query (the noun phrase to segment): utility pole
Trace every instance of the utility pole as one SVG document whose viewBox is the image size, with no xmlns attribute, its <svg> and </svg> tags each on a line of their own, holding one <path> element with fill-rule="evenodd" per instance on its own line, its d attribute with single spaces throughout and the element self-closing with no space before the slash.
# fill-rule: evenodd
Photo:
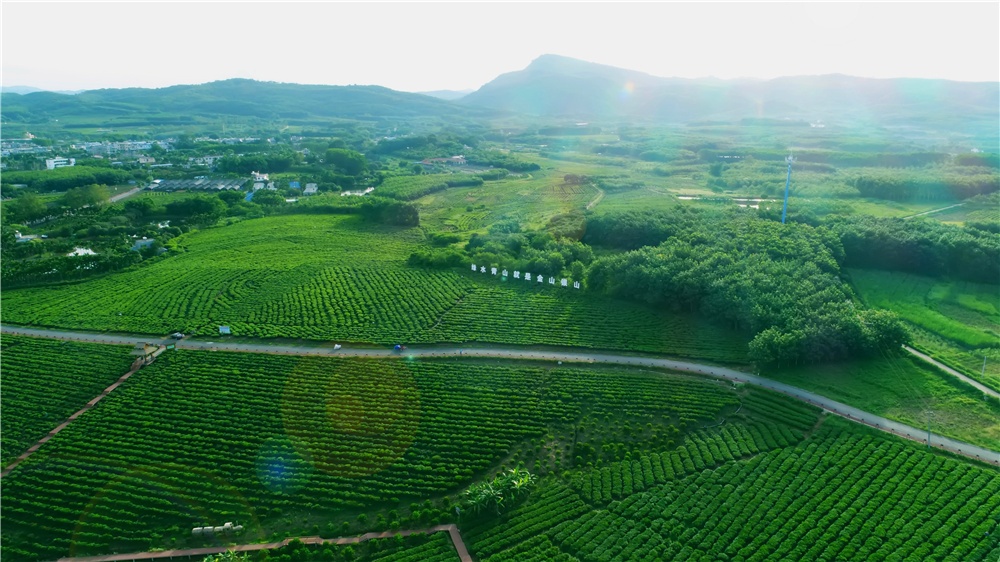
<svg viewBox="0 0 1000 562">
<path fill-rule="evenodd" d="M 789 194 L 790 179 L 792 168 L 792 164 L 794 160 L 791 155 L 786 158 L 788 165 L 784 198 L 783 208 L 781 221 L 782 225 L 786 223 L 787 206 Z"/>
<path fill-rule="evenodd" d="M 987 357 L 985 355 L 982 369 L 982 373 L 981 375 L 984 379 L 985 377 L 985 370 L 987 361 Z"/>
<path fill-rule="evenodd" d="M 931 413 L 930 409 L 926 410 L 927 420 L 927 446 L 929 450 L 931 447 L 931 434 L 930 427 Z"/>
</svg>

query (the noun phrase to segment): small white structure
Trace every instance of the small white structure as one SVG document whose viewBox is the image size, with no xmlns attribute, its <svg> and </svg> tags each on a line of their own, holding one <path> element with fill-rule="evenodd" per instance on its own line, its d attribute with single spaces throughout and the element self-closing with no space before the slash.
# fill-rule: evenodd
<svg viewBox="0 0 1000 562">
<path fill-rule="evenodd" d="M 577 281 L 576 280 L 573 284 L 573 287 L 576 289 L 580 289 L 580 283 Z"/>
<path fill-rule="evenodd" d="M 563 287 L 567 287 L 568 285 L 568 280 L 564 278 L 562 279 L 561 280 L 561 286 Z"/>
<path fill-rule="evenodd" d="M 544 281 L 543 275 L 542 274 L 538 274 L 537 277 L 537 282 L 539 283 L 543 283 Z"/>
<path fill-rule="evenodd" d="M 532 274 L 526 272 L 525 275 L 525 280 L 530 282 L 531 280 L 532 282 Z"/>
<path fill-rule="evenodd" d="M 513 276 L 516 279 L 520 279 L 520 271 L 516 270 L 515 269 Z"/>
<path fill-rule="evenodd" d="M 505 277 L 509 276 L 508 275 L 508 270 L 504 269 L 502 272 L 502 276 Z"/>
<path fill-rule="evenodd" d="M 474 264 L 472 264 L 471 269 L 473 272 L 477 271 L 477 266 Z"/>
<path fill-rule="evenodd" d="M 549 277 L 549 283 L 550 285 L 554 285 L 555 283 L 555 278 L 553 277 Z"/>
<path fill-rule="evenodd" d="M 15 239 L 16 243 L 22 243 L 29 242 L 40 237 L 37 235 L 22 235 L 19 231 L 15 231 Z"/>
<path fill-rule="evenodd" d="M 219 331 L 220 335 L 231 335 L 231 331 L 230 327 L 227 325 L 225 326 L 219 326 Z"/>
<path fill-rule="evenodd" d="M 495 276 L 495 274 L 496 276 L 498 271 L 496 267 L 491 267 L 491 274 Z"/>
<path fill-rule="evenodd" d="M 485 266 L 481 266 L 480 271 L 481 273 L 485 273 L 486 272 L 486 268 Z"/>
<path fill-rule="evenodd" d="M 268 174 L 262 174 L 255 171 L 252 174 L 253 180 L 261 182 L 268 181 L 269 177 L 268 178 Z"/>
<path fill-rule="evenodd" d="M 262 182 L 254 182 L 253 185 L 252 189 L 253 191 L 257 191 L 264 188 L 265 184 Z"/>
<path fill-rule="evenodd" d="M 47 169 L 50 170 L 63 167 L 70 167 L 75 166 L 75 158 L 55 157 L 57 158 L 47 159 L 45 160 Z"/>
<path fill-rule="evenodd" d="M 307 183 L 302 194 L 307 195 L 315 195 L 318 191 L 318 185 L 315 183 Z"/>
</svg>

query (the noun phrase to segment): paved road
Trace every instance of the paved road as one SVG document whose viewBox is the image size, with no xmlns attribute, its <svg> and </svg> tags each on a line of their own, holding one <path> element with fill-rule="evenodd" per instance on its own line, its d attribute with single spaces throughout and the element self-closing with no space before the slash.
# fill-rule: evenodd
<svg viewBox="0 0 1000 562">
<path fill-rule="evenodd" d="M 572 352 L 491 347 L 435 348 L 410 348 L 403 354 L 408 357 L 467 357 L 595 363 L 660 368 L 686 372 L 764 387 L 810 403 L 832 413 L 908 439 L 925 443 L 928 441 L 928 432 L 855 408 L 828 398 L 784 383 L 727 368 L 646 356 L 585 352 Z M 175 343 L 178 349 L 186 349 L 308 356 L 387 357 L 400 355 L 389 349 L 344 347 L 339 350 L 328 347 L 317 347 L 182 340 Z M 16 327 L 0 326 L 2 332 L 53 338 L 104 343 L 132 344 L 142 342 L 160 343 L 168 341 L 139 337 L 43 330 Z M 1000 453 L 936 434 L 929 433 L 931 446 L 1000 466 Z"/>
<path fill-rule="evenodd" d="M 1000 399 L 1000 393 L 980 383 L 923 353 L 904 345 L 903 348 L 910 353 L 918 358 L 939 368 L 947 373 L 956 377 L 979 390 L 985 394 Z"/>
<path fill-rule="evenodd" d="M 295 539 L 310 545 L 333 544 L 341 545 L 358 543 L 377 538 L 387 538 L 396 535 L 430 534 L 440 532 L 448 532 L 451 539 L 462 562 L 473 562 L 455 524 L 449 524 L 423 529 L 366 533 L 360 536 L 325 539 L 317 536 L 289 538 L 279 542 L 233 545 L 229 546 L 171 550 L 83 557 L 70 557 L 62 558 L 57 562 L 119 562 L 180 557 L 200 557 L 229 551 L 242 552 L 277 549 L 287 545 Z"/>
</svg>

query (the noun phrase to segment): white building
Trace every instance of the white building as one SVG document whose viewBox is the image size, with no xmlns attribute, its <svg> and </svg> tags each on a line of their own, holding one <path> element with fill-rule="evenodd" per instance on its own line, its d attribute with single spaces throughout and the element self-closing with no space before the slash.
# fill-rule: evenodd
<svg viewBox="0 0 1000 562">
<path fill-rule="evenodd" d="M 312 195 L 318 193 L 318 185 L 315 183 L 307 183 L 302 194 L 307 195 Z"/>
<path fill-rule="evenodd" d="M 75 166 L 75 158 L 56 157 L 51 159 L 46 159 L 46 166 L 48 170 L 52 170 L 58 168 Z"/>
</svg>

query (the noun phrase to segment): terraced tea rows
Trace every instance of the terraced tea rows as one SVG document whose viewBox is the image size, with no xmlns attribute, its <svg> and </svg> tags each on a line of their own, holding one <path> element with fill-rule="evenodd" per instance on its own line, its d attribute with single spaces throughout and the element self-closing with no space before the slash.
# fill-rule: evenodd
<svg viewBox="0 0 1000 562">
<path fill-rule="evenodd" d="M 714 422 L 722 408 L 736 408 L 735 394 L 721 385 L 678 377 L 571 369 L 505 368 L 455 361 L 348 360 L 175 351 L 162 356 L 64 431 L 3 480 L 4 555 L 24 560 L 103 552 L 144 550 L 152 544 L 190 545 L 190 528 L 235 520 L 247 526 L 247 539 L 260 538 L 284 516 L 303 512 L 328 516 L 455 492 L 503 459 L 515 444 L 540 437 L 556 426 L 563 435 L 580 420 L 583 410 L 631 412 L 689 426 Z"/>
<path fill-rule="evenodd" d="M 996 515 L 1000 507 L 1000 478 L 996 471 L 929 454 L 917 446 L 881 436 L 858 434 L 846 422 L 831 419 L 808 441 L 763 452 L 748 460 L 722 463 L 718 468 L 689 472 L 597 508 L 589 510 L 579 496 L 555 480 L 548 480 L 524 505 L 498 521 L 473 526 L 463 533 L 472 551 L 485 561 L 601 560 L 725 560 L 749 562 L 772 560 L 805 561 L 825 560 L 988 561 L 1000 553 Z"/>
<path fill-rule="evenodd" d="M 3 411 L 0 447 L 0 465 L 6 466 L 33 444 L 127 372 L 134 358 L 130 354 L 130 348 L 36 339 L 5 335 L 0 340 L 3 362 L 3 391 L 0 395 L 0 407 Z"/>
<path fill-rule="evenodd" d="M 419 230 L 374 230 L 352 217 L 286 216 L 282 222 L 261 218 L 180 238 L 180 246 L 188 250 L 158 263 L 99 279 L 64 286 L 4 291 L 4 321 L 20 324 L 162 335 L 176 331 L 205 336 L 217 335 L 219 325 L 228 325 L 236 336 L 287 337 L 383 344 L 456 342 L 572 345 L 603 349 L 628 349 L 741 363 L 746 359 L 746 337 L 690 316 L 674 315 L 573 290 L 505 285 L 497 279 L 478 279 L 465 274 L 406 267 L 405 260 L 422 235 Z"/>
</svg>

